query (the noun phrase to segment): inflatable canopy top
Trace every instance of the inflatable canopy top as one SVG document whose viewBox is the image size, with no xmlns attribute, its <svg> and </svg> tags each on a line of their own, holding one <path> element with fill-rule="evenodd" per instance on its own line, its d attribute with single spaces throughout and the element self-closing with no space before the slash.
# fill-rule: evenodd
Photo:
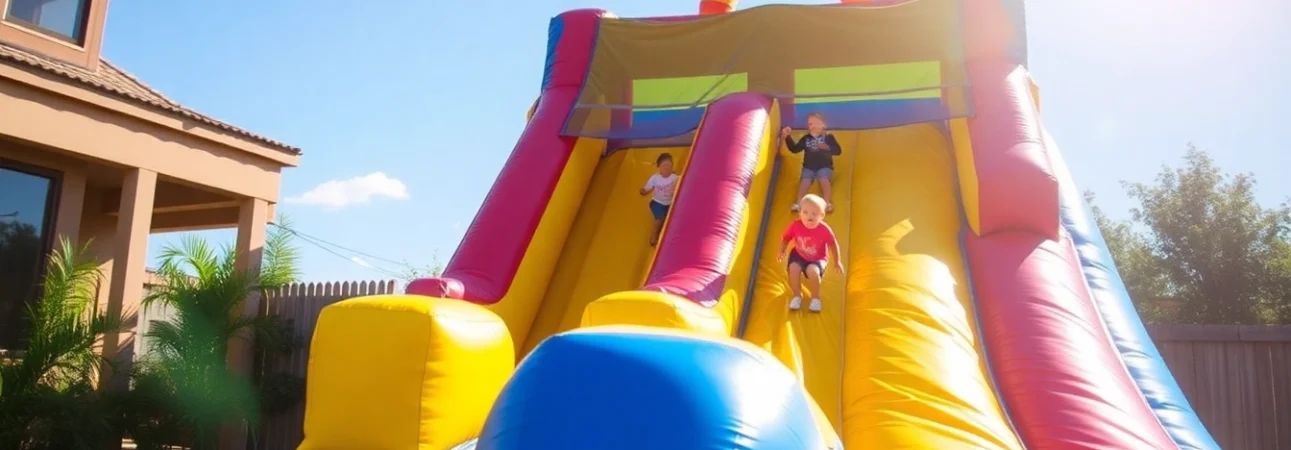
<svg viewBox="0 0 1291 450">
<path fill-rule="evenodd" d="M 562 134 L 657 145 L 672 138 L 685 138 L 697 127 L 707 104 L 733 92 L 758 92 L 780 99 L 784 119 L 800 128 L 808 112 L 823 112 L 834 129 L 867 129 L 946 120 L 972 114 L 965 65 L 962 0 L 915 0 L 903 2 L 869 2 L 856 5 L 801 6 L 769 5 L 717 15 L 650 18 L 600 18 L 588 71 L 577 101 Z"/>
</svg>

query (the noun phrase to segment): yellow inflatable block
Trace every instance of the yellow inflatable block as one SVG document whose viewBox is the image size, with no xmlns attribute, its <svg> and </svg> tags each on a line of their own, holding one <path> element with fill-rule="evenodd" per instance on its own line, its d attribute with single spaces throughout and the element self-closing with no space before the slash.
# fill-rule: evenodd
<svg viewBox="0 0 1291 450">
<path fill-rule="evenodd" d="M 726 320 L 713 309 L 703 307 L 685 298 L 661 292 L 635 291 L 622 291 L 605 296 L 589 304 L 584 310 L 581 322 L 582 327 L 609 325 L 640 325 L 690 331 L 715 336 L 728 336 Z"/>
<path fill-rule="evenodd" d="M 322 310 L 313 336 L 308 371 L 304 434 L 299 450 L 382 449 L 436 450 L 450 448 L 478 435 L 493 403 L 512 373 L 515 363 L 514 346 L 505 324 L 498 316 L 482 307 L 462 301 L 407 295 L 359 297 L 332 305 Z"/>
</svg>

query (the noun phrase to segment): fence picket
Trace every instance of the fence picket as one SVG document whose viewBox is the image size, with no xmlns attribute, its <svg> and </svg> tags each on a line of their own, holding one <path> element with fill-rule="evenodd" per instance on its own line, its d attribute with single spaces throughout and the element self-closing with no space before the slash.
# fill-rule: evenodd
<svg viewBox="0 0 1291 450">
<path fill-rule="evenodd" d="M 308 372 L 309 346 L 318 317 L 323 308 L 340 301 L 356 297 L 391 293 L 396 282 L 392 280 L 375 281 L 319 282 L 290 284 L 266 293 L 267 306 L 265 312 L 291 324 L 294 336 L 299 345 L 296 351 L 280 355 L 270 355 L 264 362 L 266 373 L 286 373 L 304 378 Z M 303 439 L 304 402 L 288 410 L 263 417 L 254 446 L 255 450 L 282 450 L 295 449 Z"/>
</svg>

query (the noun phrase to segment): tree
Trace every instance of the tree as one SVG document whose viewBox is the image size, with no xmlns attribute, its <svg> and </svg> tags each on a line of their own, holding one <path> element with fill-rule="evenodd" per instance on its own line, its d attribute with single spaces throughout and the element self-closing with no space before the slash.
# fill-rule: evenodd
<svg viewBox="0 0 1291 450">
<path fill-rule="evenodd" d="M 1251 174 L 1224 174 L 1204 150 L 1190 145 L 1182 168 L 1165 167 L 1153 183 L 1124 183 L 1130 196 L 1140 204 L 1131 211 L 1131 222 L 1111 222 L 1096 208 L 1095 213 L 1127 286 L 1139 309 L 1150 321 L 1240 324 L 1291 322 L 1291 209 L 1285 204 L 1272 208 L 1262 207 L 1254 198 L 1255 180 Z"/>
<path fill-rule="evenodd" d="M 430 263 L 422 267 L 415 266 L 405 261 L 403 265 L 403 269 L 398 272 L 399 279 L 405 283 L 409 283 L 420 278 L 433 277 L 437 277 L 441 275 L 444 268 L 443 264 L 439 261 L 438 252 L 432 254 Z"/>
<path fill-rule="evenodd" d="M 1091 205 L 1095 222 L 1102 233 L 1112 257 L 1140 316 L 1149 323 L 1166 323 L 1175 321 L 1170 306 L 1174 300 L 1169 288 L 1169 279 L 1156 260 L 1146 236 L 1142 233 L 1135 230 L 1131 221 L 1112 221 L 1094 202 L 1095 198 L 1093 192 L 1085 192 L 1085 198 Z"/>
</svg>

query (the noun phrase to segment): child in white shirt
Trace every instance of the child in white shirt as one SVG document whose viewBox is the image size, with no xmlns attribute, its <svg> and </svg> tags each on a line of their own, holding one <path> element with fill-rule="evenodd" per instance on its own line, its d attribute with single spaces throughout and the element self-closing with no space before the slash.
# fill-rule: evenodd
<svg viewBox="0 0 1291 450">
<path fill-rule="evenodd" d="M 673 172 L 673 157 L 668 153 L 663 153 L 657 158 L 656 163 L 658 173 L 651 175 L 644 187 L 640 191 L 640 195 L 644 196 L 653 193 L 652 199 L 649 205 L 650 210 L 654 218 L 654 226 L 649 245 L 653 246 L 657 244 L 666 217 L 669 211 L 677 185 L 678 175 Z"/>
</svg>

